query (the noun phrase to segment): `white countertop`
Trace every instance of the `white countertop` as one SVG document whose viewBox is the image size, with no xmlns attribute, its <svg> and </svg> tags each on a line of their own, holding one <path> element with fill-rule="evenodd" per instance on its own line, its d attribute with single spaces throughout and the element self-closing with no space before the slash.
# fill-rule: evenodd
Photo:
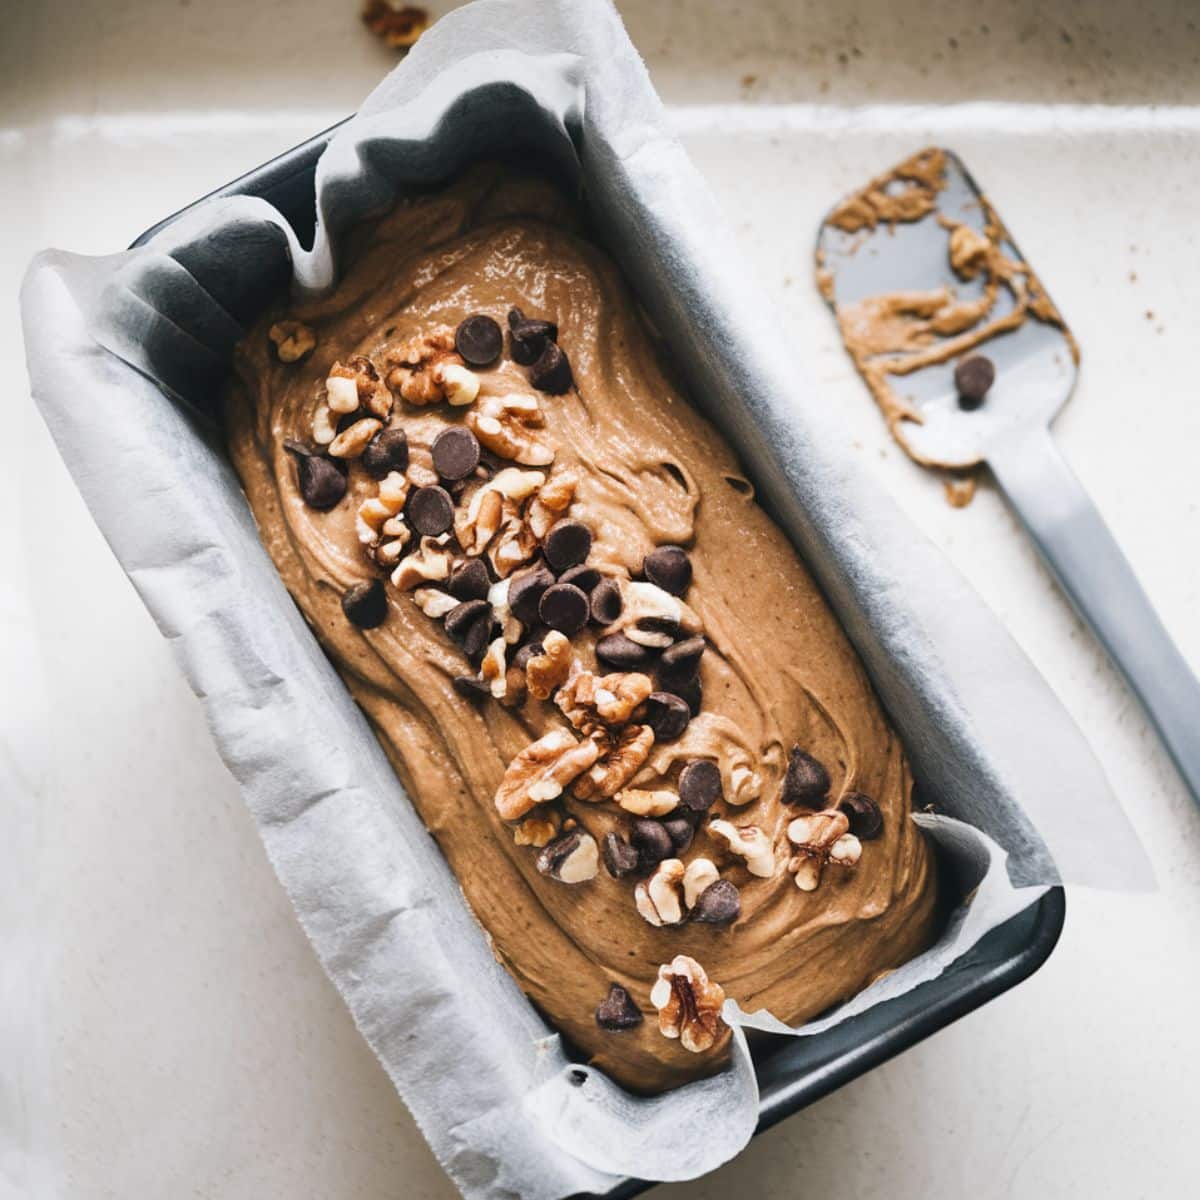
<svg viewBox="0 0 1200 1200">
<path fill-rule="evenodd" d="M 1163 890 L 1149 897 L 1072 893 L 1061 947 L 1033 980 L 759 1138 L 736 1162 L 699 1183 L 662 1188 L 656 1195 L 862 1198 L 1183 1196 L 1195 1194 L 1192 1116 L 1199 1110 L 1200 819 L 1129 694 L 1066 605 L 991 486 L 961 512 L 891 444 L 809 280 L 810 245 L 823 207 L 865 177 L 932 139 L 953 145 L 976 171 L 1074 329 L 1084 350 L 1080 386 L 1055 431 L 1187 657 L 1200 666 L 1200 396 L 1195 364 L 1200 247 L 1195 230 L 1200 135 L 1200 18 L 1190 4 L 1041 4 L 896 6 L 872 0 L 629 3 L 620 6 L 689 147 L 735 224 L 768 303 L 779 306 L 801 360 L 845 417 L 845 442 L 1003 617 L 1087 734 L 1153 858 Z M 9 392 L 0 552 L 10 569 L 0 585 L 0 796 L 0 1196 L 439 1199 L 455 1194 L 315 961 L 163 640 L 101 540 L 28 398 L 14 293 L 29 254 L 48 243 L 90 253 L 117 249 L 158 218 L 348 113 L 393 61 L 356 23 L 357 3 L 111 0 L 90 6 L 52 0 L 7 11 L 0 47 L 0 338 Z"/>
</svg>

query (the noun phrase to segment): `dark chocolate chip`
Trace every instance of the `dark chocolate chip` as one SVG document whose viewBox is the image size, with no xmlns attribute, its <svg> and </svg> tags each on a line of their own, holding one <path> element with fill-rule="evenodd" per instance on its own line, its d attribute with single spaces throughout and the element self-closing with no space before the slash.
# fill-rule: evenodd
<svg viewBox="0 0 1200 1200">
<path fill-rule="evenodd" d="M 675 855 L 677 856 L 685 852 L 691 844 L 695 831 L 692 822 L 686 817 L 665 818 L 662 823 L 670 838 Z"/>
<path fill-rule="evenodd" d="M 681 771 L 678 782 L 678 791 L 681 803 L 690 810 L 698 813 L 707 811 L 714 803 L 722 798 L 723 790 L 720 772 L 716 764 L 709 760 L 699 759 L 688 762 Z"/>
<path fill-rule="evenodd" d="M 487 367 L 498 358 L 503 348 L 503 333 L 498 323 L 492 318 L 484 314 L 475 314 L 464 319 L 458 326 L 455 333 L 455 349 L 467 364 L 476 367 Z"/>
<path fill-rule="evenodd" d="M 510 665 L 520 670 L 525 670 L 532 658 L 540 656 L 544 653 L 544 646 L 540 641 L 527 643 L 519 648 Z"/>
<path fill-rule="evenodd" d="M 589 606 L 587 594 L 572 584 L 555 583 L 543 593 L 538 608 L 540 617 L 550 628 L 558 631 L 569 637 L 583 629 L 588 620 Z"/>
<path fill-rule="evenodd" d="M 645 701 L 646 714 L 644 719 L 653 731 L 656 743 L 668 742 L 676 739 L 686 730 L 691 718 L 690 710 L 686 701 L 673 693 L 665 692 L 654 692 Z"/>
<path fill-rule="evenodd" d="M 657 548 L 644 558 L 643 565 L 643 574 L 648 581 L 675 596 L 682 596 L 687 590 L 692 580 L 692 565 L 686 553 L 680 546 L 666 545 Z"/>
<path fill-rule="evenodd" d="M 615 832 L 605 834 L 602 843 L 602 856 L 608 872 L 615 878 L 624 878 L 639 869 L 639 853 L 625 839 Z"/>
<path fill-rule="evenodd" d="M 444 488 L 436 485 L 416 488 L 408 498 L 405 515 L 409 523 L 421 536 L 436 536 L 450 529 L 453 523 L 454 509 L 452 498 Z"/>
<path fill-rule="evenodd" d="M 559 582 L 573 584 L 588 593 L 592 592 L 602 578 L 598 569 L 585 563 L 568 568 L 559 578 Z"/>
<path fill-rule="evenodd" d="M 509 340 L 510 354 L 514 361 L 521 365 L 530 366 L 537 362 L 549 342 L 554 342 L 557 338 L 557 326 L 551 322 L 535 319 L 526 319 L 518 309 L 512 309 L 508 316 L 510 331 Z"/>
<path fill-rule="evenodd" d="M 605 578 L 599 582 L 591 592 L 591 619 L 600 625 L 607 625 L 617 620 L 622 612 L 623 605 L 619 583 L 613 578 Z"/>
<path fill-rule="evenodd" d="M 873 840 L 879 836 L 883 827 L 883 817 L 878 805 L 872 798 L 861 792 L 852 791 L 847 793 L 841 798 L 838 807 L 849 819 L 850 831 L 861 840 Z"/>
<path fill-rule="evenodd" d="M 543 563 L 538 564 L 513 576 L 509 587 L 508 604 L 514 616 L 526 625 L 533 625 L 539 621 L 539 604 L 546 590 L 555 583 L 554 575 Z"/>
<path fill-rule="evenodd" d="M 957 362 L 954 371 L 954 384 L 958 393 L 960 407 L 969 410 L 976 409 L 982 404 L 995 379 L 995 368 L 991 360 L 984 355 L 973 355 Z"/>
<path fill-rule="evenodd" d="M 649 664 L 653 657 L 652 650 L 633 641 L 622 633 L 615 633 L 602 638 L 597 642 L 595 650 L 597 659 L 608 668 L 621 671 L 638 670 Z"/>
<path fill-rule="evenodd" d="M 700 635 L 676 643 L 665 650 L 660 657 L 657 666 L 657 675 L 665 690 L 674 691 L 673 685 L 687 684 L 696 678 L 699 668 L 701 657 L 706 647 L 705 639 Z"/>
<path fill-rule="evenodd" d="M 336 432 L 340 434 L 353 425 L 362 418 L 361 411 L 357 410 L 342 415 L 335 426 Z"/>
<path fill-rule="evenodd" d="M 640 1010 L 626 989 L 618 984 L 612 983 L 607 996 L 597 1008 L 595 1014 L 596 1025 L 607 1031 L 620 1031 L 633 1028 L 643 1023 L 643 1016 Z"/>
<path fill-rule="evenodd" d="M 467 628 L 462 638 L 461 643 L 463 651 L 470 661 L 476 662 L 481 659 L 491 639 L 494 623 L 493 613 L 489 612 L 481 615 L 471 624 Z"/>
<path fill-rule="evenodd" d="M 692 717 L 698 716 L 702 708 L 703 692 L 701 683 L 698 677 L 688 682 L 660 689 L 678 695 L 687 705 Z"/>
<path fill-rule="evenodd" d="M 565 393 L 572 385 L 573 377 L 569 361 L 565 352 L 554 341 L 547 341 L 542 352 L 530 369 L 530 381 L 535 388 L 546 393 L 556 395 Z"/>
<path fill-rule="evenodd" d="M 639 619 L 636 624 L 637 630 L 653 633 L 662 633 L 674 638 L 680 633 L 680 624 L 672 618 L 652 616 Z"/>
<path fill-rule="evenodd" d="M 673 855 L 673 846 L 669 833 L 659 821 L 643 818 L 634 821 L 631 836 L 632 845 L 638 851 L 640 868 L 647 869 Z"/>
<path fill-rule="evenodd" d="M 544 536 L 543 553 L 550 568 L 558 574 L 585 561 L 592 547 L 592 535 L 588 527 L 578 520 L 563 518 L 553 524 Z"/>
<path fill-rule="evenodd" d="M 525 320 L 524 312 L 519 307 L 513 306 L 509 311 L 507 315 L 507 321 L 510 328 L 513 328 L 521 322 Z"/>
<path fill-rule="evenodd" d="M 577 850 L 580 844 L 582 835 L 577 828 L 563 834 L 549 843 L 540 851 L 535 864 L 538 871 L 543 874 L 556 877 L 567 858 Z"/>
<path fill-rule="evenodd" d="M 381 480 L 393 471 L 404 472 L 409 465 L 409 447 L 406 433 L 403 428 L 396 427 L 380 431 L 367 445 L 359 459 L 363 467 L 373 478 Z"/>
<path fill-rule="evenodd" d="M 388 611 L 387 597 L 382 580 L 376 579 L 354 585 L 343 594 L 341 601 L 344 614 L 353 624 L 362 629 L 370 629 L 379 626 L 386 618 Z"/>
<path fill-rule="evenodd" d="M 691 913 L 692 920 L 719 925 L 729 924 L 737 919 L 741 912 L 740 895 L 735 885 L 727 879 L 718 879 L 708 886 L 697 899 Z"/>
<path fill-rule="evenodd" d="M 811 808 L 821 808 L 830 786 L 830 778 L 826 769 L 820 762 L 805 752 L 797 745 L 791 751 L 782 789 L 781 801 L 786 804 L 796 804 Z"/>
<path fill-rule="evenodd" d="M 299 490 L 303 499 L 308 506 L 320 511 L 326 511 L 336 506 L 343 498 L 347 489 L 346 475 L 330 459 L 307 452 L 303 454 L 289 446 L 296 459 Z"/>
<path fill-rule="evenodd" d="M 480 461 L 480 445 L 474 433 L 464 426 L 451 426 L 441 431 L 430 446 L 434 469 L 441 478 L 452 481 L 462 480 L 473 473 Z"/>
<path fill-rule="evenodd" d="M 489 685 L 478 677 L 462 675 L 454 677 L 452 681 L 453 687 L 461 695 L 471 700 L 489 698 L 491 694 Z"/>
<path fill-rule="evenodd" d="M 449 636 L 461 644 L 470 629 L 480 617 L 491 614 L 491 606 L 483 599 L 470 599 L 462 602 L 448 612 L 444 620 L 444 627 Z"/>
<path fill-rule="evenodd" d="M 473 600 L 478 601 L 487 599 L 490 588 L 490 580 L 484 562 L 478 558 L 468 558 L 452 571 L 447 584 L 447 589 L 452 596 L 461 601 Z"/>
</svg>

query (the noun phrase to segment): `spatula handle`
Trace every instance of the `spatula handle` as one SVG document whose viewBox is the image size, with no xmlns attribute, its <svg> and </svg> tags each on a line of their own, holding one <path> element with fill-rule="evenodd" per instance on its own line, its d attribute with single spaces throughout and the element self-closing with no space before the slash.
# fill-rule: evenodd
<svg viewBox="0 0 1200 1200">
<path fill-rule="evenodd" d="M 1047 427 L 1012 434 L 990 449 L 988 462 L 997 480 L 1079 613 L 1089 624 L 1149 715 L 1197 803 L 1200 799 L 1200 684 L 1160 621 L 1111 532 L 1055 444 Z"/>
</svg>

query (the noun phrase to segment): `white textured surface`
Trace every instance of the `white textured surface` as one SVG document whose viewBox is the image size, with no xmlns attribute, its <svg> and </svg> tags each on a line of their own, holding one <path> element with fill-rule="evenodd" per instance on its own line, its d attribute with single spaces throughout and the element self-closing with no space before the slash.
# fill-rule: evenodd
<svg viewBox="0 0 1200 1200">
<path fill-rule="evenodd" d="M 1200 249 L 1193 227 L 1200 133 L 1200 34 L 1190 5 L 1004 5 L 998 12 L 933 2 L 897 21 L 893 4 L 665 3 L 621 6 L 689 146 L 737 225 L 768 302 L 780 305 L 802 356 L 846 418 L 845 437 L 913 518 L 949 553 L 1011 627 L 1090 737 L 1154 859 L 1164 890 L 1154 897 L 1072 896 L 1063 943 L 1043 972 L 1016 991 L 772 1131 L 711 1179 L 657 1194 L 868 1197 L 1188 1195 L 1193 1190 L 1189 1119 L 1200 1099 L 1191 1066 L 1200 1050 L 1192 999 L 1200 985 L 1200 821 L 1136 707 L 1068 609 L 992 490 L 960 513 L 888 441 L 809 282 L 809 248 L 822 207 L 861 178 L 930 139 L 948 140 L 980 176 L 1082 341 L 1081 388 L 1057 426 L 1064 446 L 1191 662 L 1199 664 L 1200 416 L 1192 359 Z M 119 0 L 84 8 L 54 1 L 8 7 L 0 50 L 0 335 L 12 395 L 0 460 L 8 486 L 0 526 L 3 671 L 0 842 L 12 859 L 0 868 L 0 1196 L 413 1197 L 453 1194 L 309 951 L 165 645 L 103 545 L 26 397 L 13 295 L 27 255 L 45 243 L 98 253 L 122 245 L 148 223 L 346 113 L 393 61 L 357 26 L 354 3 L 167 4 Z"/>
</svg>

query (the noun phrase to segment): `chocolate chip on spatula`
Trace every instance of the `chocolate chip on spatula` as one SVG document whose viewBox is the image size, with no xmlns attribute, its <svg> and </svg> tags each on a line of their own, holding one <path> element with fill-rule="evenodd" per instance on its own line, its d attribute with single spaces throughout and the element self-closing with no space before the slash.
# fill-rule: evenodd
<svg viewBox="0 0 1200 1200">
<path fill-rule="evenodd" d="M 592 544 L 592 533 L 582 522 L 569 518 L 557 520 L 546 533 L 543 544 L 543 553 L 550 568 L 558 573 L 584 562 L 590 552 Z"/>
<path fill-rule="evenodd" d="M 735 885 L 728 880 L 718 879 L 711 884 L 700 894 L 691 913 L 692 919 L 700 922 L 721 925 L 729 924 L 737 919 L 741 912 L 740 895 Z"/>
<path fill-rule="evenodd" d="M 683 596 L 691 583 L 692 575 L 692 566 L 687 554 L 681 547 L 673 545 L 666 545 L 655 548 L 643 561 L 643 574 L 648 581 L 675 596 Z"/>
<path fill-rule="evenodd" d="M 656 743 L 668 742 L 676 739 L 685 731 L 691 719 L 691 715 L 688 704 L 678 696 L 667 692 L 654 692 L 645 701 L 645 722 L 653 731 Z"/>
<path fill-rule="evenodd" d="M 452 481 L 462 480 L 474 472 L 480 461 L 480 445 L 474 433 L 464 426 L 452 426 L 441 431 L 430 446 L 434 469 L 442 479 Z"/>
<path fill-rule="evenodd" d="M 308 506 L 319 511 L 327 511 L 337 505 L 345 495 L 347 488 L 346 476 L 332 460 L 290 443 L 287 448 L 291 451 L 296 459 L 298 484 L 302 498 Z"/>
<path fill-rule="evenodd" d="M 530 369 L 530 381 L 535 388 L 545 393 L 557 395 L 565 393 L 572 386 L 573 377 L 569 361 L 564 351 L 554 342 L 548 340 L 537 360 Z"/>
<path fill-rule="evenodd" d="M 681 771 L 678 782 L 678 792 L 682 805 L 693 812 L 699 813 L 707 811 L 714 803 L 722 798 L 723 790 L 720 772 L 716 764 L 709 760 L 699 759 L 688 762 Z"/>
<path fill-rule="evenodd" d="M 582 630 L 587 623 L 589 612 L 589 603 L 587 594 L 572 584 L 555 583 L 543 593 L 538 608 L 540 618 L 547 626 L 570 637 Z"/>
<path fill-rule="evenodd" d="M 416 488 L 408 498 L 405 514 L 410 525 L 422 536 L 436 536 L 450 529 L 453 523 L 454 505 L 449 493 L 442 487 L 434 485 Z"/>
<path fill-rule="evenodd" d="M 820 808 L 830 787 L 830 778 L 826 769 L 820 762 L 805 752 L 798 746 L 794 746 L 790 754 L 782 789 L 781 801 L 786 804 L 796 804 L 811 808 Z"/>
<path fill-rule="evenodd" d="M 393 471 L 404 473 L 409 463 L 409 450 L 407 436 L 403 429 L 398 427 L 382 430 L 368 443 L 359 460 L 362 465 L 373 478 L 381 480 Z"/>
<path fill-rule="evenodd" d="M 387 618 L 388 606 L 385 589 L 381 580 L 376 579 L 354 585 L 343 594 L 341 603 L 344 614 L 351 623 L 362 629 L 370 629 L 379 626 Z"/>
<path fill-rule="evenodd" d="M 845 794 L 839 802 L 838 807 L 849 819 L 850 831 L 861 840 L 872 840 L 878 837 L 882 831 L 883 819 L 880 809 L 872 798 L 861 792 L 852 791 Z"/>
<path fill-rule="evenodd" d="M 644 1016 L 626 989 L 614 982 L 610 987 L 607 997 L 596 1009 L 595 1018 L 597 1025 L 602 1029 L 609 1031 L 620 1031 L 634 1028 L 642 1023 Z"/>
<path fill-rule="evenodd" d="M 492 318 L 484 314 L 475 314 L 464 319 L 458 326 L 455 333 L 455 349 L 467 364 L 476 367 L 487 367 L 498 358 L 503 348 L 503 335 L 499 324 Z"/>
<path fill-rule="evenodd" d="M 969 410 L 976 409 L 982 404 L 995 379 L 995 367 L 990 359 L 982 355 L 973 355 L 958 361 L 954 371 L 954 383 L 958 394 L 960 407 Z"/>
</svg>

